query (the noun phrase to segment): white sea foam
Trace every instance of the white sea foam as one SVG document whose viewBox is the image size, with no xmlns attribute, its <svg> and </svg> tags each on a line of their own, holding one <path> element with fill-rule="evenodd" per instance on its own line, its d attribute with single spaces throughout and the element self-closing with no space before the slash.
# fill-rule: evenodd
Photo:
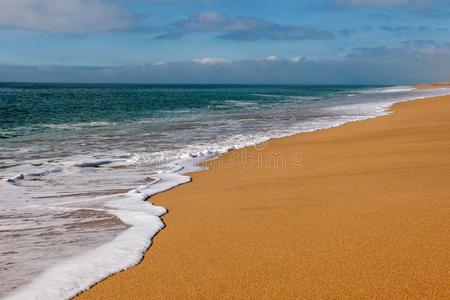
<svg viewBox="0 0 450 300">
<path fill-rule="evenodd" d="M 89 160 L 87 161 L 83 161 L 75 164 L 74 166 L 79 167 L 99 167 L 99 166 L 112 163 L 112 160 Z"/>
<path fill-rule="evenodd" d="M 165 226 L 160 217 L 168 211 L 163 208 L 144 201 L 153 195 L 190 181 L 190 177 L 177 173 L 166 173 L 156 176 L 156 181 L 148 185 L 142 186 L 125 194 L 114 195 L 107 198 L 105 206 L 109 208 L 108 212 L 115 215 L 131 227 L 123 232 L 112 241 L 97 248 L 67 259 L 56 265 L 49 268 L 32 281 L 28 286 L 21 288 L 5 298 L 10 300 L 37 299 L 47 300 L 54 299 L 69 299 L 110 275 L 135 265 L 142 259 L 145 252 L 151 244 L 153 237 Z"/>
<path fill-rule="evenodd" d="M 364 90 L 366 91 L 361 92 L 365 94 L 378 93 L 385 93 L 385 94 L 389 93 L 393 93 L 410 92 L 416 90 L 416 88 L 412 86 L 393 86 L 395 87 L 377 88 Z"/>
<path fill-rule="evenodd" d="M 78 122 L 80 123 L 54 124 L 42 124 L 41 126 L 45 128 L 55 129 L 60 130 L 67 130 L 80 129 L 90 127 L 95 127 L 110 126 L 116 124 L 113 122 Z"/>
</svg>

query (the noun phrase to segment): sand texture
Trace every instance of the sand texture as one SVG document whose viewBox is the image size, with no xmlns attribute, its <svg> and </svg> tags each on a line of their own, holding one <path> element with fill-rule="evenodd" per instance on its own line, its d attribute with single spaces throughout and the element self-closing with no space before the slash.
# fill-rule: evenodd
<svg viewBox="0 0 450 300">
<path fill-rule="evenodd" d="M 417 88 L 422 89 L 428 89 L 445 88 L 450 88 L 450 83 L 444 82 L 443 83 L 439 83 L 425 84 L 421 84 L 416 86 Z"/>
<path fill-rule="evenodd" d="M 218 160 L 208 163 L 210 170 L 193 174 L 193 182 L 153 197 L 151 201 L 170 210 L 163 220 L 168 225 L 155 239 L 141 264 L 111 277 L 81 295 L 79 299 L 347 299 L 450 299 L 450 96 L 397 104 L 392 108 L 395 114 L 370 120 L 350 123 L 340 127 L 273 140 L 266 145 L 230 152 Z"/>
</svg>

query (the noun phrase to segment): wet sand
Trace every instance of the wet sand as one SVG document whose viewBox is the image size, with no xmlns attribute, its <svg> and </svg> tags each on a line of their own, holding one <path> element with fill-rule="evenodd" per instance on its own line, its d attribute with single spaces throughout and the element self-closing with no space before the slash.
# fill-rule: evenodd
<svg viewBox="0 0 450 300">
<path fill-rule="evenodd" d="M 327 298 L 390 299 L 395 298 L 450 299 L 450 96 L 399 103 L 392 108 L 395 114 L 364 121 L 350 123 L 340 127 L 273 140 L 266 145 L 230 152 L 218 160 L 208 163 L 210 170 L 193 174 L 193 182 L 153 197 L 150 201 L 170 209 L 163 221 L 168 225 L 154 240 L 153 245 L 139 265 L 109 278 L 80 295 L 78 299 L 224 299 Z"/>
</svg>

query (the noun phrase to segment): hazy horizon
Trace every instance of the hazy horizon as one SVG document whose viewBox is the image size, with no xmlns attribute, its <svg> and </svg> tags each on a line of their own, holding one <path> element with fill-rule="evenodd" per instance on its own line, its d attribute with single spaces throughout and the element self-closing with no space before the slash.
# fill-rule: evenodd
<svg viewBox="0 0 450 300">
<path fill-rule="evenodd" d="M 86 82 L 78 81 L 80 82 L 72 81 L 0 81 L 0 85 L 43 85 L 63 85 L 86 86 L 92 85 L 93 86 L 106 86 L 110 85 L 119 86 L 121 85 L 126 86 L 151 86 L 162 87 L 167 86 L 169 87 L 174 86 L 174 87 L 181 86 L 206 87 L 213 86 L 222 87 L 244 86 L 242 87 L 251 86 L 271 86 L 278 87 L 287 86 L 285 87 L 294 86 L 292 87 L 301 86 L 338 86 L 373 87 L 383 87 L 396 86 L 396 84 L 351 84 L 329 83 L 253 83 L 228 83 L 224 82 L 218 83 L 163 83 L 165 82 L 157 83 L 135 82 Z M 402 85 L 408 86 L 422 84 L 419 82 L 405 83 Z"/>
</svg>

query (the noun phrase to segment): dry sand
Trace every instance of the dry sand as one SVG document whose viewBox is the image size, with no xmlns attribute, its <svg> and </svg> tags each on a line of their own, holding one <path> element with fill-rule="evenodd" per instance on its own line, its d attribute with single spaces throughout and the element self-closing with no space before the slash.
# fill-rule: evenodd
<svg viewBox="0 0 450 300">
<path fill-rule="evenodd" d="M 154 243 L 141 264 L 111 277 L 81 295 L 79 299 L 192 299 L 358 298 L 392 299 L 396 298 L 450 299 L 450 96 L 397 104 L 392 115 L 345 125 L 340 127 L 273 140 L 263 150 L 252 148 L 230 152 L 216 162 L 210 162 L 211 170 L 193 174 L 193 182 L 152 198 L 152 202 L 168 208 L 170 212 L 163 218 L 167 226 L 155 239 Z M 288 163 L 285 168 L 281 162 L 260 164 L 275 154 L 289 158 L 302 156 L 301 165 Z"/>
</svg>

